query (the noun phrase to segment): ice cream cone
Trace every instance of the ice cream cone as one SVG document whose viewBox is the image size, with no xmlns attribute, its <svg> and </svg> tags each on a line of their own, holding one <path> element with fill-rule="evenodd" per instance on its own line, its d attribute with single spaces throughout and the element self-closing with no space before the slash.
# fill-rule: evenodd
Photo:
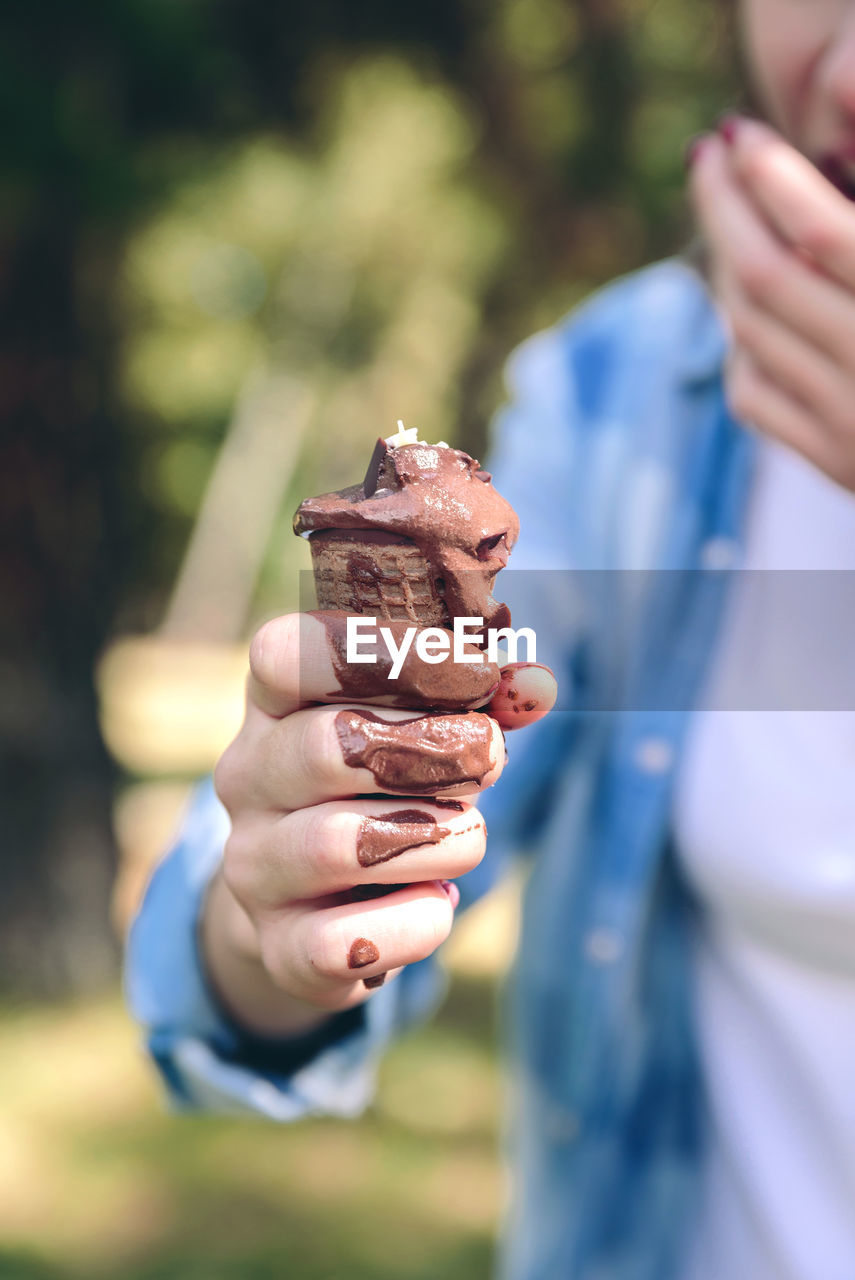
<svg viewBox="0 0 855 1280">
<path fill-rule="evenodd" d="M 432 573 L 429 563 L 412 539 L 384 532 L 330 529 L 312 533 L 310 540 L 318 607 L 325 610 L 334 610 L 386 619 L 406 619 L 420 627 L 450 625 L 443 597 L 443 581 Z"/>
</svg>

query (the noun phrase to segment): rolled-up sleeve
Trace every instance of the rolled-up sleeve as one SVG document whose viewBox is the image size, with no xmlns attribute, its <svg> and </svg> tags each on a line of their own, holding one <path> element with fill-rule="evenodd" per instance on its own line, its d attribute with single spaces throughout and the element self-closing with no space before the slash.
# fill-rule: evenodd
<svg viewBox="0 0 855 1280">
<path fill-rule="evenodd" d="M 147 1047 L 163 1078 L 173 1109 L 259 1114 L 276 1121 L 290 1121 L 310 1114 L 359 1115 L 373 1097 L 376 1065 L 388 1041 L 405 1026 L 429 1015 L 444 993 L 443 975 L 437 966 L 428 962 L 412 965 L 362 1006 L 333 1017 L 318 1030 L 299 1037 L 278 1040 L 252 1036 L 226 1018 L 207 984 L 198 944 L 198 924 L 207 887 L 218 866 L 228 831 L 228 818 L 208 779 L 196 788 L 183 822 L 179 839 L 154 872 L 130 931 L 125 962 L 125 987 L 128 1006 L 144 1030 Z"/>
</svg>

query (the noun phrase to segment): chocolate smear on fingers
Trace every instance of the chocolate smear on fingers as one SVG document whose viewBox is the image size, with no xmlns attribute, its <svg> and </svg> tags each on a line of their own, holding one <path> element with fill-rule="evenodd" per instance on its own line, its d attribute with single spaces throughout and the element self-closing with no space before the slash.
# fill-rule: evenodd
<svg viewBox="0 0 855 1280">
<path fill-rule="evenodd" d="M 357 938 L 351 945 L 348 957 L 348 969 L 356 969 L 365 967 L 376 962 L 380 956 L 379 950 L 373 942 L 364 938 Z"/>
<path fill-rule="evenodd" d="M 363 819 L 357 835 L 357 859 L 361 867 L 368 867 L 389 861 L 408 849 L 437 843 L 450 834 L 450 829 L 438 825 L 433 815 L 417 809 L 406 809 Z"/>
<path fill-rule="evenodd" d="M 364 767 L 372 773 L 379 788 L 384 791 L 429 795 L 439 789 L 469 783 L 479 785 L 495 763 L 491 757 L 493 721 L 488 716 L 472 712 L 453 715 L 426 715 L 413 720 L 388 722 L 370 712 L 343 710 L 336 715 L 335 724 L 345 763 L 352 768 Z"/>
</svg>

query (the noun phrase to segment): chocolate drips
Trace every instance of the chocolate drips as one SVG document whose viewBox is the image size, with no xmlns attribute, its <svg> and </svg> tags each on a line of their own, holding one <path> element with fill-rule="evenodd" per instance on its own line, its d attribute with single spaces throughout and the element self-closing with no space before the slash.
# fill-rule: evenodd
<svg viewBox="0 0 855 1280">
<path fill-rule="evenodd" d="M 416 809 L 406 809 L 363 819 L 357 835 L 357 859 L 361 867 L 368 867 L 389 861 L 409 849 L 438 843 L 451 833 L 449 828 L 439 826 L 432 814 Z"/>
<path fill-rule="evenodd" d="M 511 505 L 498 494 L 479 462 L 459 449 L 418 443 L 395 446 L 378 439 L 363 483 L 303 501 L 295 515 L 293 525 L 296 534 L 310 534 L 320 531 L 381 531 L 411 540 L 428 563 L 437 595 L 444 603 L 444 625 L 450 625 L 455 616 L 483 617 L 485 628 L 510 626 L 510 613 L 506 605 L 496 603 L 491 594 L 494 577 L 505 564 L 519 533 L 519 521 Z"/>
<path fill-rule="evenodd" d="M 392 662 L 382 638 L 377 635 L 377 662 L 348 664 L 346 656 L 346 612 L 310 611 L 309 615 L 318 619 L 324 626 L 333 667 L 340 689 L 325 695 L 331 698 L 344 697 L 355 702 L 383 696 L 391 706 L 433 709 L 447 711 L 472 709 L 487 702 L 500 686 L 500 670 L 498 665 L 485 661 L 477 663 L 455 663 L 450 658 L 442 664 L 425 664 L 418 656 L 413 643 L 408 651 L 396 680 L 389 679 Z M 412 624 L 404 620 L 385 620 L 382 625 L 390 629 L 396 644 L 400 644 L 405 630 Z M 466 653 L 483 657 L 475 645 L 463 646 Z"/>
<path fill-rule="evenodd" d="M 432 795 L 437 789 L 468 783 L 479 785 L 495 763 L 491 757 L 493 721 L 486 715 L 470 712 L 453 715 L 428 714 L 413 720 L 388 722 L 370 712 L 343 710 L 335 716 L 335 726 L 346 764 L 353 768 L 363 767 L 371 771 L 380 790 L 408 794 Z"/>
<path fill-rule="evenodd" d="M 375 944 L 369 940 L 361 937 L 353 941 L 348 956 L 348 969 L 355 969 L 365 967 L 377 961 L 380 955 L 379 951 Z"/>
</svg>

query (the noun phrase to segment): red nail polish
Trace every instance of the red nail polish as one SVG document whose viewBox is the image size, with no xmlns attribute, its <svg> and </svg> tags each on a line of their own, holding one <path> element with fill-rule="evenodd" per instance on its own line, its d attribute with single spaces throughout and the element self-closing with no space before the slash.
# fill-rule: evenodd
<svg viewBox="0 0 855 1280">
<path fill-rule="evenodd" d="M 740 122 L 740 117 L 735 113 L 726 113 L 717 121 L 717 129 L 720 135 L 727 144 L 731 145 L 735 142 Z"/>
<path fill-rule="evenodd" d="M 452 908 L 456 908 L 460 900 L 460 892 L 458 886 L 453 882 L 446 880 L 440 881 L 441 886 L 451 901 Z"/>
<path fill-rule="evenodd" d="M 709 134 L 698 134 L 691 138 L 686 145 L 684 152 L 684 163 L 687 170 L 691 170 L 709 140 Z"/>
</svg>

